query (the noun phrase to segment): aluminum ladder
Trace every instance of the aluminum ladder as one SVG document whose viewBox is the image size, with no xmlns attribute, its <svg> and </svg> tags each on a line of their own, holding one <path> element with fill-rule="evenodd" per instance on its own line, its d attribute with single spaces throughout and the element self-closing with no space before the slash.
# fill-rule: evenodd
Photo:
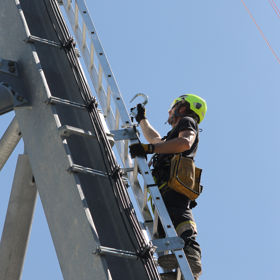
<svg viewBox="0 0 280 280">
<path fill-rule="evenodd" d="M 137 132 L 128 113 L 121 94 L 105 53 L 98 36 L 86 4 L 84 0 L 58 0 L 59 4 L 63 5 L 77 42 L 93 86 L 95 90 L 108 126 L 116 141 L 116 147 L 131 186 L 136 200 L 143 217 L 145 225 L 152 237 L 157 224 L 157 216 L 159 217 L 166 235 L 165 239 L 152 240 L 152 243 L 156 246 L 158 252 L 170 250 L 174 253 L 177 259 L 180 269 L 178 274 L 181 273 L 185 280 L 192 280 L 194 279 L 189 265 L 183 250 L 182 240 L 178 237 L 165 206 L 158 188 L 154 181 L 150 170 L 145 159 L 138 157 L 133 162 L 128 153 L 128 147 L 129 143 L 138 143 Z M 147 192 L 151 193 L 152 201 L 155 206 L 155 214 L 152 214 L 147 205 Z M 138 167 L 143 177 L 144 183 L 144 188 L 142 189 L 138 180 Z"/>
</svg>

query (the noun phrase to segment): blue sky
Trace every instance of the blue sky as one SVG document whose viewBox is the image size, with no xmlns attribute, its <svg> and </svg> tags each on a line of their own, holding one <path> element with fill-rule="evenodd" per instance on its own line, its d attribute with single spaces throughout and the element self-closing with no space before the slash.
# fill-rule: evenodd
<svg viewBox="0 0 280 280">
<path fill-rule="evenodd" d="M 122 93 L 125 100 L 129 100 L 138 92 L 145 92 L 149 97 L 147 108 L 147 115 L 150 121 L 163 137 L 170 128 L 164 124 L 167 118 L 167 111 L 172 100 L 183 93 L 195 93 L 205 98 L 208 104 L 208 112 L 201 126 L 203 130 L 196 162 L 203 170 L 202 182 L 204 186 L 204 191 L 194 212 L 199 232 L 198 240 L 202 247 L 204 272 L 200 280 L 251 280 L 276 279 L 278 275 L 280 244 L 279 240 L 280 232 L 279 220 L 280 206 L 278 200 L 280 193 L 278 182 L 280 149 L 278 115 L 280 66 L 248 14 L 241 1 L 226 1 L 222 0 L 210 1 L 147 1 L 106 0 L 102 1 L 87 1 L 96 28 Z M 22 280 L 49 279 L 61 280 L 62 277 L 39 199 L 38 201 Z M 280 19 L 271 6 L 269 0 L 244 0 L 276 53 L 280 56 Z M 24 149 L 21 143 L 0 174 L 0 231 L 2 229 L 17 156 Z M 12 113 L 0 117 L 0 128 L 3 133 L 12 117 Z M 273 1 L 280 9 L 280 0 Z"/>
</svg>

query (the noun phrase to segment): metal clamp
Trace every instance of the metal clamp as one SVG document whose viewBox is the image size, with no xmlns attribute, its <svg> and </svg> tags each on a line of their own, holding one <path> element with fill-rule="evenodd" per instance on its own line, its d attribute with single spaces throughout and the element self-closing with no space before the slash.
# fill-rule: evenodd
<svg viewBox="0 0 280 280">
<path fill-rule="evenodd" d="M 136 140 L 138 139 L 135 128 L 133 127 L 129 127 L 131 128 L 126 128 L 117 130 L 113 130 L 109 132 L 112 134 L 115 141 L 126 140 Z"/>
<path fill-rule="evenodd" d="M 152 240 L 152 244 L 156 247 L 156 252 L 161 252 L 169 250 L 176 250 L 183 249 L 185 245 L 185 243 L 183 239 L 179 237 L 167 237 L 169 238 L 160 239 L 156 239 Z"/>
</svg>

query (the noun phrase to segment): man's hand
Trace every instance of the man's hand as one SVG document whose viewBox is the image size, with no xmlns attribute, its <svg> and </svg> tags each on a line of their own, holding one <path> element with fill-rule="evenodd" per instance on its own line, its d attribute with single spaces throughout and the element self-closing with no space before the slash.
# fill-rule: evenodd
<svg viewBox="0 0 280 280">
<path fill-rule="evenodd" d="M 141 120 L 146 119 L 145 115 L 146 111 L 145 113 L 145 107 L 141 104 L 137 104 L 137 115 L 135 117 L 136 120 L 139 124 Z"/>
<path fill-rule="evenodd" d="M 138 144 L 133 144 L 129 146 L 131 157 L 134 158 L 137 156 L 142 157 L 146 157 L 146 154 L 150 154 L 154 153 L 154 145 L 152 144 L 146 144 L 136 143 Z"/>
</svg>

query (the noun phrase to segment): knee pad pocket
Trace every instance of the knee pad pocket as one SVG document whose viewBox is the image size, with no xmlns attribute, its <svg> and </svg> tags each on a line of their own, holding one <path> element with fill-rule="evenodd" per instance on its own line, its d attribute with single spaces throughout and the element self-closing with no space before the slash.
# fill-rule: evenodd
<svg viewBox="0 0 280 280">
<path fill-rule="evenodd" d="M 176 227 L 176 231 L 179 237 L 180 236 L 185 232 L 189 232 L 188 237 L 191 237 L 197 235 L 197 230 L 196 223 L 194 221 L 190 220 L 182 222 Z"/>
</svg>

